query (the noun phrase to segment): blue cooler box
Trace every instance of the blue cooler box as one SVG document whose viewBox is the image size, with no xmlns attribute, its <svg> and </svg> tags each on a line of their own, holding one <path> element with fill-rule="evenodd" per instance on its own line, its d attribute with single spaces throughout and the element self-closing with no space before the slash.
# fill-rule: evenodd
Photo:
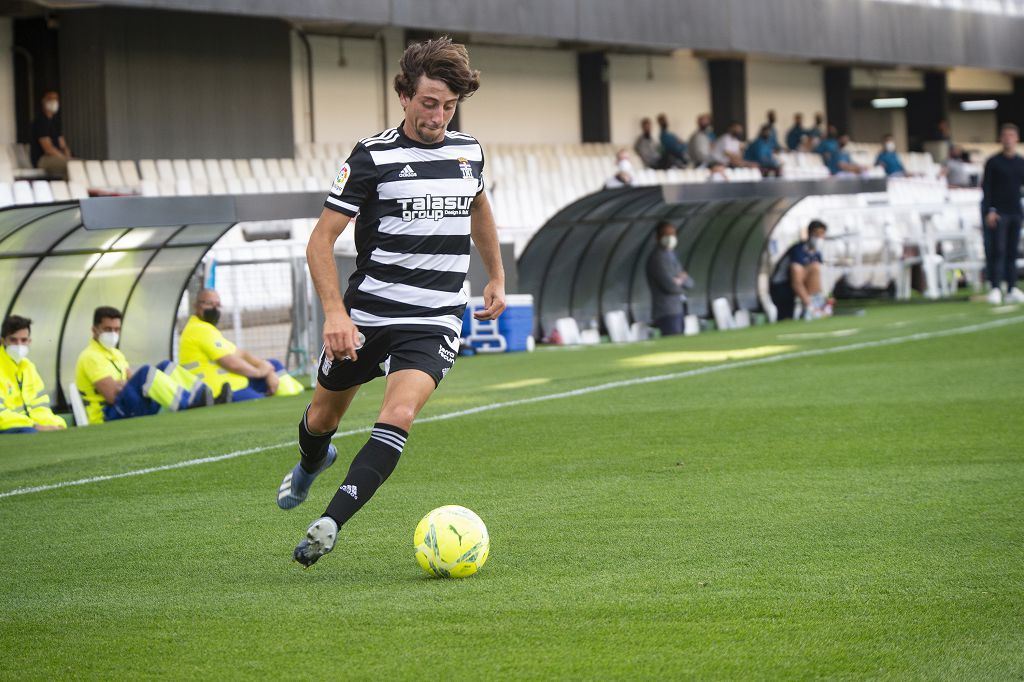
<svg viewBox="0 0 1024 682">
<path fill-rule="evenodd" d="M 507 352 L 532 351 L 534 347 L 532 332 L 534 327 L 533 296 L 529 294 L 516 294 L 506 296 L 506 309 L 498 319 L 497 332 L 505 339 Z M 471 297 L 464 314 L 462 337 L 468 337 L 472 328 L 472 312 L 483 307 L 483 297 Z M 494 344 L 474 339 L 470 344 L 479 350 L 485 350 Z"/>
</svg>

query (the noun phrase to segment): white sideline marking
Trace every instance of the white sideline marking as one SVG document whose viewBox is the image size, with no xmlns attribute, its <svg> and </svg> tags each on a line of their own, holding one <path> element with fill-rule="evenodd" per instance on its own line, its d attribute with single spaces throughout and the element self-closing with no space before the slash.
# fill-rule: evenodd
<svg viewBox="0 0 1024 682">
<path fill-rule="evenodd" d="M 583 395 L 612 389 L 698 376 L 728 370 L 832 354 L 977 332 L 1024 322 L 1024 315 L 934 332 L 921 332 L 904 336 L 819 349 L 813 349 L 714 365 L 673 373 L 621 380 L 557 393 L 494 403 L 418 419 L 417 424 L 442 421 L 499 409 Z M 0 498 L 16 496 L 183 468 L 221 461 L 297 445 L 294 440 L 159 466 L 50 484 L 12 489 L 0 493 Z M 336 433 L 334 438 L 370 433 L 372 426 Z"/>
</svg>

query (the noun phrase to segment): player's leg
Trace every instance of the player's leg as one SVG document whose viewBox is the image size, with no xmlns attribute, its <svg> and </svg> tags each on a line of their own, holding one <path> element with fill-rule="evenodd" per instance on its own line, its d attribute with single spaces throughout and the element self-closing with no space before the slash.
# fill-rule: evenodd
<svg viewBox="0 0 1024 682">
<path fill-rule="evenodd" d="M 359 389 L 359 385 L 338 391 L 329 390 L 318 383 L 315 389 L 313 399 L 306 409 L 299 423 L 299 461 L 284 478 L 277 492 L 277 505 L 283 509 L 292 509 L 304 501 L 315 478 L 334 463 L 337 457 L 337 450 L 330 442 L 341 420 Z"/>
<path fill-rule="evenodd" d="M 365 337 L 366 341 L 354 363 L 349 359 L 329 360 L 323 352 L 318 361 L 318 376 L 313 398 L 299 422 L 299 450 L 300 460 L 284 478 L 276 492 L 278 506 L 284 509 L 292 509 L 304 501 L 315 478 L 334 463 L 337 457 L 337 451 L 331 440 L 360 385 L 382 374 L 379 364 L 383 353 L 387 353 L 387 335 L 377 330 L 367 330 Z"/>
<path fill-rule="evenodd" d="M 309 527 L 306 538 L 295 549 L 292 557 L 307 567 L 333 549 L 339 528 L 364 506 L 395 469 L 413 421 L 436 387 L 436 381 L 429 373 L 416 369 L 404 369 L 389 374 L 383 404 L 377 421 L 368 440 L 352 461 L 346 477 L 322 516 Z"/>
</svg>

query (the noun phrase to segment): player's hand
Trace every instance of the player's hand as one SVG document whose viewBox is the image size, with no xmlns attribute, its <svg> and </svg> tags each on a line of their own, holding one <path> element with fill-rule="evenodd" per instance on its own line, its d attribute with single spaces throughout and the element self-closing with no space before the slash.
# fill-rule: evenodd
<svg viewBox="0 0 1024 682">
<path fill-rule="evenodd" d="M 279 378 L 272 366 L 270 373 L 266 376 L 267 390 L 267 395 L 273 395 L 277 392 L 279 385 Z"/>
<path fill-rule="evenodd" d="M 360 346 L 358 329 L 346 313 L 328 315 L 324 323 L 323 336 L 326 356 L 332 360 L 340 360 L 346 356 L 354 362 L 357 358 L 357 350 Z"/>
<path fill-rule="evenodd" d="M 500 281 L 491 280 L 486 286 L 483 293 L 484 308 L 473 313 L 474 318 L 480 320 L 493 320 L 498 318 L 506 307 L 504 285 Z"/>
<path fill-rule="evenodd" d="M 55 425 L 36 425 L 34 428 L 38 431 L 42 432 L 55 431 L 60 430 L 60 427 Z"/>
<path fill-rule="evenodd" d="M 997 227 L 1000 215 L 994 211 L 989 211 L 985 217 L 985 223 L 988 228 L 993 229 Z"/>
</svg>

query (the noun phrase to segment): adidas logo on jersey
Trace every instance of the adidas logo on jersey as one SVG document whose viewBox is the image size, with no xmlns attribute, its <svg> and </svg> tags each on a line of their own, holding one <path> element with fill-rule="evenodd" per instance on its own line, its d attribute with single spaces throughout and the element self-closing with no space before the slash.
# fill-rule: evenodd
<svg viewBox="0 0 1024 682">
<path fill-rule="evenodd" d="M 354 485 L 343 485 L 338 489 L 350 495 L 354 499 L 358 500 L 357 493 L 357 487 Z"/>
<path fill-rule="evenodd" d="M 401 178 L 410 178 L 417 177 L 416 173 L 408 164 L 400 171 L 399 176 Z"/>
</svg>

